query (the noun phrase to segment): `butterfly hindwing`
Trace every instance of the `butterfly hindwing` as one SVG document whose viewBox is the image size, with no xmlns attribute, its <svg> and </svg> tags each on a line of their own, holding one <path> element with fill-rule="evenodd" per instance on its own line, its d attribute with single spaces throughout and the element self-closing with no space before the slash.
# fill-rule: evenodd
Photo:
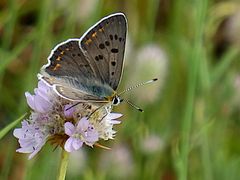
<svg viewBox="0 0 240 180">
<path fill-rule="evenodd" d="M 37 78 L 41 79 L 48 84 L 53 87 L 56 92 L 62 97 L 72 101 L 77 101 L 81 102 L 92 101 L 96 102 L 98 101 L 102 102 L 106 102 L 107 98 L 108 97 L 114 93 L 112 89 L 109 86 L 100 84 L 98 83 L 100 82 L 92 80 L 86 81 L 89 83 L 84 84 L 76 83 L 72 83 L 75 82 L 68 78 L 70 77 L 64 79 L 62 78 L 57 78 L 53 76 L 47 76 L 47 74 L 43 75 L 39 74 Z M 76 84 L 78 84 L 78 87 L 76 87 Z"/>
<path fill-rule="evenodd" d="M 74 88 L 60 85 L 54 85 L 54 88 L 58 94 L 59 95 L 64 98 L 68 97 L 67 98 L 68 100 L 80 102 L 108 102 L 104 99 L 100 99 L 99 97 L 93 95 L 87 94 L 84 92 Z"/>
</svg>

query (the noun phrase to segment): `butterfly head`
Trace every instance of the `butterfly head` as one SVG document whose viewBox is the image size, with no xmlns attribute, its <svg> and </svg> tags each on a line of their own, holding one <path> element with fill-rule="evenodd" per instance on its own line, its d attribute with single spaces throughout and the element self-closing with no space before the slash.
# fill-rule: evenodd
<svg viewBox="0 0 240 180">
<path fill-rule="evenodd" d="M 119 96 L 115 95 L 112 99 L 112 105 L 115 106 L 119 105 L 122 101 Z"/>
</svg>

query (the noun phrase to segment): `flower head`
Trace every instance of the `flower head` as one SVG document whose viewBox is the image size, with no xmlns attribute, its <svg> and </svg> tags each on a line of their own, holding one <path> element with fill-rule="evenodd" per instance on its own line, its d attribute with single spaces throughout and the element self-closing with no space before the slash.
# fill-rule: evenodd
<svg viewBox="0 0 240 180">
<path fill-rule="evenodd" d="M 48 140 L 52 143 L 56 144 L 64 148 L 66 151 L 71 152 L 80 149 L 84 144 L 92 147 L 100 138 L 105 140 L 112 139 L 116 133 L 113 129 L 113 125 L 121 123 L 115 120 L 123 115 L 116 113 L 111 113 L 112 107 L 110 103 L 100 107 L 94 104 L 84 103 L 76 104 L 57 95 L 51 87 L 47 85 L 41 80 L 40 80 L 37 87 L 34 91 L 35 94 L 25 93 L 28 105 L 32 110 L 30 117 L 22 122 L 22 127 L 15 129 L 13 134 L 19 140 L 20 147 L 16 152 L 27 153 L 31 153 L 29 157 L 30 158 L 37 154 Z"/>
</svg>

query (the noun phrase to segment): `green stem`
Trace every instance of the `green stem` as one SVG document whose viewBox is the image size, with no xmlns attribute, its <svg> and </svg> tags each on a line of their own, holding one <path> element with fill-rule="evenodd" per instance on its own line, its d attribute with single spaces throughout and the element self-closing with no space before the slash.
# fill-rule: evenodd
<svg viewBox="0 0 240 180">
<path fill-rule="evenodd" d="M 63 149 L 61 155 L 60 167 L 59 168 L 58 176 L 57 180 L 65 180 L 66 173 L 69 160 L 69 153 L 67 152 Z"/>
</svg>

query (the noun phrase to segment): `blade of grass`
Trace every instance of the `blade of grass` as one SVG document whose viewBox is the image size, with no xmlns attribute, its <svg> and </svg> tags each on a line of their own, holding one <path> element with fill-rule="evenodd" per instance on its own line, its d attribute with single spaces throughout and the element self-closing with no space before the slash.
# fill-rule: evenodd
<svg viewBox="0 0 240 180">
<path fill-rule="evenodd" d="M 3 48 L 8 49 L 12 41 L 12 40 L 14 29 L 18 15 L 18 5 L 20 4 L 16 3 L 15 4 L 15 0 L 9 0 L 11 1 L 7 1 L 8 3 L 10 13 L 11 11 L 10 15 L 9 20 L 5 25 L 5 29 L 4 27 L 5 30 L 2 38 L 3 41 L 2 42 L 2 47 L 5 47 Z"/>
<path fill-rule="evenodd" d="M 25 117 L 27 113 L 26 113 L 20 117 L 8 125 L 0 131 L 0 139 L 1 139 L 12 129 L 22 120 L 23 120 L 24 116 Z"/>
<path fill-rule="evenodd" d="M 5 180 L 9 179 L 10 171 L 11 173 L 11 168 L 13 165 L 15 163 L 13 158 L 14 158 L 16 143 L 16 141 L 11 141 L 7 144 L 9 145 L 5 148 L 6 153 L 2 167 L 0 171 L 0 179 L 4 180 L 5 178 Z"/>
<path fill-rule="evenodd" d="M 196 94 L 195 93 L 197 86 L 197 80 L 199 69 L 199 64 L 203 54 L 202 55 L 203 40 L 202 42 L 204 31 L 204 27 L 206 14 L 207 4 L 207 0 L 202 0 L 204 1 L 195 1 L 196 4 L 193 6 L 196 8 L 194 12 L 196 13 L 195 16 L 195 23 L 193 23 L 194 34 L 193 47 L 192 51 L 190 51 L 190 57 L 188 67 L 189 71 L 188 78 L 187 90 L 185 110 L 181 130 L 181 135 L 182 139 L 180 146 L 180 161 L 181 163 L 178 170 L 178 175 L 180 180 L 184 180 L 188 179 L 188 168 L 189 168 L 188 164 L 189 150 L 190 144 L 189 139 L 190 141 L 191 126 L 193 119 L 193 113 L 195 98 Z"/>
<path fill-rule="evenodd" d="M 232 63 L 234 60 L 238 60 L 237 56 L 238 57 L 240 52 L 239 50 L 239 47 L 235 47 L 237 48 L 232 48 L 226 53 L 224 55 L 219 61 L 219 64 L 214 68 L 212 74 L 211 72 L 211 77 L 212 83 L 214 83 L 220 80 L 220 79 L 226 72 L 229 68 L 229 67 Z"/>
<path fill-rule="evenodd" d="M 155 28 L 157 12 L 159 6 L 160 0 L 148 0 L 150 1 L 146 1 L 148 2 L 147 17 L 147 32 L 149 32 L 145 34 L 147 34 L 147 40 L 151 41 L 154 40 Z"/>
</svg>

